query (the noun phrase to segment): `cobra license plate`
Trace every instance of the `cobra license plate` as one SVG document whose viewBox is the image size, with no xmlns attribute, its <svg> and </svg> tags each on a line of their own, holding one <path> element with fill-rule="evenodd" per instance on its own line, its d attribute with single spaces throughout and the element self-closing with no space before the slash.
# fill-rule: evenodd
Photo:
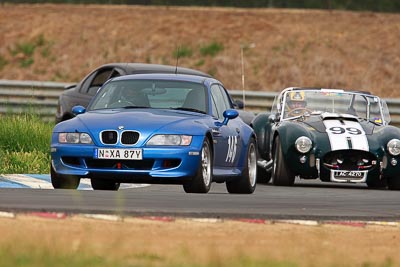
<svg viewBox="0 0 400 267">
<path fill-rule="evenodd" d="M 142 160 L 142 149 L 95 149 L 94 154 L 94 158 L 99 159 L 106 159 L 135 160 Z"/>
<path fill-rule="evenodd" d="M 362 179 L 364 176 L 364 172 L 356 171 L 334 171 L 334 177 L 339 179 L 342 178 Z"/>
</svg>

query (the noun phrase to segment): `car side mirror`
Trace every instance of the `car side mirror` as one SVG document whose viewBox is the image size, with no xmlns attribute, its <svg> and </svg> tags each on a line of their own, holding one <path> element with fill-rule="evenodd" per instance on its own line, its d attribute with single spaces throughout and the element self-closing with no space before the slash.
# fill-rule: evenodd
<svg viewBox="0 0 400 267">
<path fill-rule="evenodd" d="M 227 124 L 230 119 L 234 119 L 239 116 L 239 112 L 237 110 L 231 109 L 227 109 L 229 110 L 225 110 L 223 114 L 224 118 L 223 125 L 227 125 Z"/>
<path fill-rule="evenodd" d="M 242 100 L 235 100 L 234 103 L 233 102 L 235 108 L 238 109 L 242 109 L 244 108 L 244 104 Z"/>
<path fill-rule="evenodd" d="M 81 114 L 85 113 L 86 109 L 85 107 L 78 105 L 79 106 L 75 106 L 72 108 L 72 112 L 75 116 Z"/>
</svg>

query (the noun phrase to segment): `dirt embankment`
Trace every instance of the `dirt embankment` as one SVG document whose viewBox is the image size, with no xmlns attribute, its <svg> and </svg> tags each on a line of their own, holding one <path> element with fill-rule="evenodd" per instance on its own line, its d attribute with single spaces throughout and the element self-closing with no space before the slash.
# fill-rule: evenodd
<svg viewBox="0 0 400 267">
<path fill-rule="evenodd" d="M 246 89 L 277 91 L 289 86 L 306 86 L 366 90 L 385 97 L 400 97 L 400 92 L 397 88 L 400 81 L 398 71 L 400 64 L 400 15 L 384 13 L 304 10 L 209 8 L 146 7 L 140 6 L 49 5 L 0 5 L 0 79 L 34 80 L 71 82 L 79 80 L 92 69 L 101 64 L 111 62 L 145 62 L 175 65 L 174 52 L 179 45 L 182 56 L 179 61 L 180 66 L 196 68 L 214 75 L 225 83 L 226 88 L 241 90 L 241 47 L 243 47 Z"/>
</svg>

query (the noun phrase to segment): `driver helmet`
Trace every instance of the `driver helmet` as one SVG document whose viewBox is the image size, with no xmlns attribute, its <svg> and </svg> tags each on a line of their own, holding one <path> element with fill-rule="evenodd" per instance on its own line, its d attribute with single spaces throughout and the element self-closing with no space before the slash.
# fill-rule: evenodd
<svg viewBox="0 0 400 267">
<path fill-rule="evenodd" d="M 289 98 L 287 102 L 288 103 L 289 111 L 295 109 L 301 108 L 305 108 L 307 103 L 305 99 L 305 95 L 304 91 L 296 91 L 294 92 L 290 92 L 289 94 Z"/>
</svg>

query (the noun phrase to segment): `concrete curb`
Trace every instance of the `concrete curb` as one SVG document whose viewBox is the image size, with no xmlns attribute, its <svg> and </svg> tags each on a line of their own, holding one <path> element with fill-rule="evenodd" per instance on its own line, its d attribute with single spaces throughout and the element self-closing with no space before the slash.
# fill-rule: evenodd
<svg viewBox="0 0 400 267">
<path fill-rule="evenodd" d="M 77 217 L 114 222 L 123 222 L 130 219 L 137 219 L 168 223 L 180 221 L 208 223 L 222 223 L 231 221 L 236 222 L 255 224 L 288 224 L 306 226 L 315 226 L 334 225 L 351 227 L 364 228 L 368 226 L 393 227 L 400 227 L 400 221 L 369 221 L 335 220 L 322 221 L 314 220 L 286 220 L 282 219 L 272 220 L 248 218 L 229 219 L 213 218 L 198 218 L 184 217 L 162 216 L 127 216 L 104 214 L 71 214 L 60 212 L 12 212 L 0 211 L 0 218 L 16 219 L 20 215 L 25 215 L 43 218 L 46 219 L 60 220 Z"/>
</svg>

